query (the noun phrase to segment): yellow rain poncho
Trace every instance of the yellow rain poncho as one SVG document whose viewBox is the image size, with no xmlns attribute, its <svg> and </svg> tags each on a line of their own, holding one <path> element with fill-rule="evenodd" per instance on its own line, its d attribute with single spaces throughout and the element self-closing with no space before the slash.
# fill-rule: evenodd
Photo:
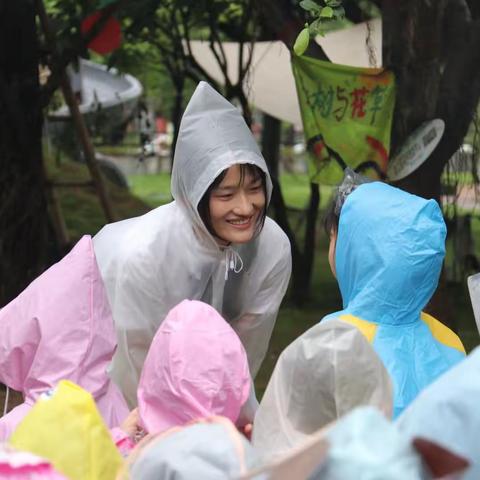
<svg viewBox="0 0 480 480">
<path fill-rule="evenodd" d="M 9 443 L 20 450 L 28 451 L 49 460 L 57 470 L 72 480 L 113 480 L 122 464 L 122 460 L 98 411 L 90 394 L 70 381 L 61 381 L 51 395 L 46 395 L 39 399 L 11 436 Z"/>
</svg>

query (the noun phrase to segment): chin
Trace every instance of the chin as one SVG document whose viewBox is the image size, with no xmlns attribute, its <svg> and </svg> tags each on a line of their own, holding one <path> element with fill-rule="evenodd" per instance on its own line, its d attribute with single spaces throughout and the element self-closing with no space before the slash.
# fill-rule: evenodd
<svg viewBox="0 0 480 480">
<path fill-rule="evenodd" d="M 249 231 L 247 232 L 234 232 L 229 234 L 224 237 L 226 239 L 230 242 L 236 244 L 240 244 L 247 243 L 253 239 L 255 231 Z"/>
</svg>

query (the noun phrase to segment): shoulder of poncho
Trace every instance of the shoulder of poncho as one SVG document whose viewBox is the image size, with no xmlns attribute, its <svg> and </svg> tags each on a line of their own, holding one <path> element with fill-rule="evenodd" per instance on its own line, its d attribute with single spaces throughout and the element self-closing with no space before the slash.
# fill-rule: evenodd
<svg viewBox="0 0 480 480">
<path fill-rule="evenodd" d="M 158 263 L 158 250 L 160 249 L 165 253 L 173 249 L 192 248 L 194 243 L 194 237 L 191 223 L 180 208 L 174 201 L 170 203 L 159 207 L 135 219 L 124 234 L 120 242 L 120 249 L 119 253 L 123 263 L 133 263 L 142 257 L 145 261 L 150 258 Z"/>
<path fill-rule="evenodd" d="M 290 242 L 286 234 L 281 228 L 274 220 L 267 216 L 265 219 L 265 223 L 261 233 L 259 237 L 260 244 L 270 251 L 275 250 L 281 253 L 282 256 L 290 252 Z"/>
</svg>

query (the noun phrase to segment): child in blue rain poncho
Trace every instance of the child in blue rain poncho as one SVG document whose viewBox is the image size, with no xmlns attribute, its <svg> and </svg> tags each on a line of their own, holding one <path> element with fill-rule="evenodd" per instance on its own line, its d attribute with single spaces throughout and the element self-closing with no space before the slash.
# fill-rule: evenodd
<svg viewBox="0 0 480 480">
<path fill-rule="evenodd" d="M 330 236 L 329 262 L 338 282 L 343 302 L 343 310 L 329 315 L 324 319 L 337 318 L 357 326 L 371 343 L 392 377 L 394 388 L 394 417 L 400 414 L 423 388 L 465 356 L 464 348 L 459 338 L 448 328 L 431 316 L 422 312 L 437 287 L 445 252 L 446 227 L 438 204 L 433 200 L 426 200 L 380 182 L 366 182 L 352 171 L 348 169 L 324 224 Z"/>
</svg>

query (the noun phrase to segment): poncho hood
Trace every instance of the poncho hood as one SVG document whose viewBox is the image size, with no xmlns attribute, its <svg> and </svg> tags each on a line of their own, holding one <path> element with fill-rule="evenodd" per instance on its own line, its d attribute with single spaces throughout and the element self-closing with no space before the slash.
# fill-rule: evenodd
<svg viewBox="0 0 480 480">
<path fill-rule="evenodd" d="M 424 390 L 418 396 L 403 413 L 398 419 L 397 423 L 400 430 L 411 437 L 417 436 L 426 438 L 438 443 L 469 460 L 471 464 L 464 477 L 465 480 L 472 480 L 480 478 L 480 443 L 478 439 L 480 428 L 480 418 L 478 411 L 480 400 L 480 347 L 477 347 L 469 356 L 441 376 Z"/>
<path fill-rule="evenodd" d="M 138 390 L 138 401 L 140 420 L 148 433 L 158 433 L 175 426 L 182 426 L 190 421 L 214 415 L 221 415 L 236 423 L 242 407 L 249 395 L 251 382 L 246 353 L 238 336 L 224 319 L 210 306 L 202 302 L 185 300 L 171 310 L 158 330 L 153 340 L 143 367 Z"/>
<path fill-rule="evenodd" d="M 198 205 L 203 195 L 218 175 L 223 171 L 233 165 L 249 163 L 257 166 L 265 173 L 267 182 L 267 205 L 271 195 L 272 185 L 266 163 L 250 130 L 246 124 L 239 110 L 218 93 L 207 83 L 202 81 L 198 85 L 188 104 L 181 121 L 175 152 L 171 183 L 172 194 L 177 203 L 182 206 L 189 216 L 193 224 L 205 228 L 197 212 Z"/>
<path fill-rule="evenodd" d="M 2 334 L 0 338 L 0 381 L 25 395 L 25 402 L 0 420 L 0 425 L 3 439 L 9 434 L 42 393 L 55 387 L 60 380 L 67 379 L 77 383 L 90 392 L 95 399 L 106 422 L 111 426 L 118 425 L 128 413 L 126 404 L 117 388 L 107 376 L 106 368 L 114 353 L 116 345 L 114 326 L 108 301 L 96 261 L 91 238 L 85 235 L 62 260 L 51 267 L 30 284 L 20 295 L 0 311 L 0 323 Z"/>
<path fill-rule="evenodd" d="M 188 480 L 198 479 L 221 480 L 233 478 L 237 478 L 255 465 L 257 461 L 257 456 L 249 443 L 236 429 L 234 425 L 225 418 L 215 417 L 180 429 L 174 429 L 154 439 L 139 452 L 138 457 L 130 466 L 129 471 L 131 480 Z"/>
<path fill-rule="evenodd" d="M 298 338 L 284 350 L 280 356 L 261 402 L 254 421 L 253 445 L 269 459 L 284 453 L 306 441 L 320 429 L 360 405 L 372 405 L 384 412 L 386 416 L 391 416 L 392 408 L 392 389 L 390 379 L 381 361 L 360 331 L 349 324 L 336 320 L 331 321 L 314 326 Z"/>
<path fill-rule="evenodd" d="M 347 197 L 341 211 L 336 247 L 336 273 L 342 296 L 344 309 L 350 314 L 382 324 L 407 324 L 419 319 L 420 313 L 430 299 L 437 286 L 445 253 L 446 228 L 439 205 L 436 201 L 421 198 L 380 182 L 362 184 Z"/>
</svg>

